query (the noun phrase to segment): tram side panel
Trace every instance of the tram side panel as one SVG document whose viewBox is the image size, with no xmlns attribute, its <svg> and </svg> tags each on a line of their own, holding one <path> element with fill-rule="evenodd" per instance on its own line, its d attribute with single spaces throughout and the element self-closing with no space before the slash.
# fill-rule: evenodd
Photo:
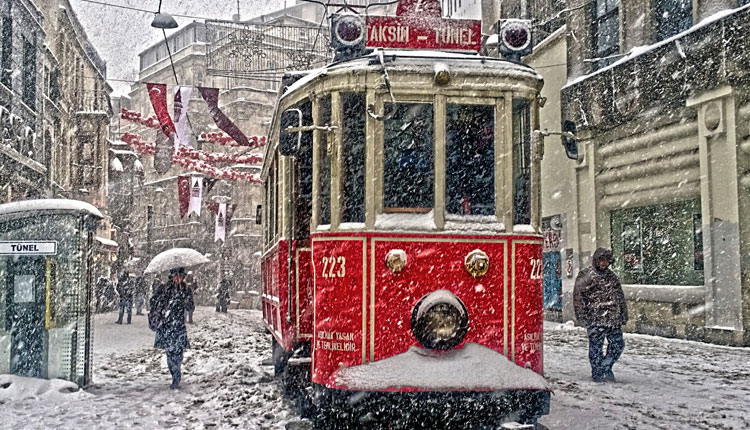
<svg viewBox="0 0 750 430">
<path fill-rule="evenodd" d="M 339 368 L 359 365 L 365 362 L 366 323 L 365 318 L 366 289 L 367 285 L 365 256 L 366 256 L 366 237 L 342 237 L 338 238 L 313 238 L 312 255 L 312 265 L 314 273 L 314 309 L 315 317 L 312 344 L 312 382 L 336 388 L 333 382 L 333 375 Z"/>
<path fill-rule="evenodd" d="M 513 259 L 511 269 L 514 273 L 512 290 L 514 294 L 512 311 L 514 320 L 514 341 L 512 345 L 511 358 L 518 366 L 530 368 L 539 374 L 543 374 L 543 289 L 542 242 L 537 239 L 522 239 L 513 241 L 512 246 Z"/>
<path fill-rule="evenodd" d="M 313 313 L 313 284 L 312 261 L 312 253 L 310 248 L 299 247 L 295 242 L 295 268 L 294 279 L 295 285 L 293 310 L 295 331 L 295 341 L 310 341 L 312 337 Z"/>
</svg>

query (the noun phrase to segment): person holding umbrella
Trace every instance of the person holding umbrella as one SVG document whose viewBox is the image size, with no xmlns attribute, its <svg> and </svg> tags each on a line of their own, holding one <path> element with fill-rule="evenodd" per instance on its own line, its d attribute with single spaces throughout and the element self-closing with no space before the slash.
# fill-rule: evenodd
<svg viewBox="0 0 750 430">
<path fill-rule="evenodd" d="M 183 359 L 183 352 L 190 347 L 185 324 L 185 312 L 189 305 L 190 295 L 184 280 L 185 276 L 184 268 L 179 267 L 170 270 L 168 281 L 155 291 L 151 300 L 152 306 L 151 315 L 158 315 L 154 318 L 150 317 L 150 322 L 156 333 L 154 347 L 165 350 L 167 358 L 167 364 L 172 377 L 171 389 L 178 389 L 181 378 L 181 366 Z M 156 320 L 152 323 L 151 319 Z"/>
</svg>

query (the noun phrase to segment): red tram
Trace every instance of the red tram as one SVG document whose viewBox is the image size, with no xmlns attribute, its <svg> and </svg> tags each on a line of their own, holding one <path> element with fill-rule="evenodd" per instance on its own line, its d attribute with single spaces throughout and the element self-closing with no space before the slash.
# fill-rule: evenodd
<svg viewBox="0 0 750 430">
<path fill-rule="evenodd" d="M 416 28 L 407 11 L 396 17 L 333 16 L 332 37 L 338 60 L 322 69 L 286 76 L 283 83 L 263 168 L 265 249 L 262 259 L 264 321 L 272 335 L 275 371 L 322 428 L 331 428 L 333 418 L 345 428 L 412 428 L 431 419 L 462 423 L 465 429 L 512 420 L 532 423 L 549 409 L 550 390 L 543 376 L 542 242 L 539 205 L 539 148 L 532 144 L 532 132 L 538 125 L 538 101 L 543 79 L 532 69 L 516 61 L 478 55 L 478 23 L 441 20 L 438 13 L 427 28 Z M 424 50 L 372 48 L 391 31 L 372 30 L 376 24 L 407 27 L 392 34 L 425 42 Z M 530 29 L 516 22 L 500 38 L 501 50 L 520 55 L 530 46 Z M 458 35 L 441 41 L 435 34 L 442 30 Z"/>
</svg>

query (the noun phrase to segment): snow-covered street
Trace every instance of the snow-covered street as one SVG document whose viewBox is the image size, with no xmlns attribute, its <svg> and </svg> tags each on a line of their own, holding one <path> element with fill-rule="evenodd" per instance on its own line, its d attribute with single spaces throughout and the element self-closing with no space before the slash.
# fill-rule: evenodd
<svg viewBox="0 0 750 430">
<path fill-rule="evenodd" d="M 226 314 L 215 313 L 211 307 L 196 310 L 196 324 L 188 326 L 192 347 L 185 355 L 183 387 L 175 391 L 169 389 L 170 380 L 163 352 L 152 349 L 153 335 L 146 325 L 146 316 L 133 316 L 133 325 L 115 325 L 116 314 L 98 315 L 96 319 L 94 385 L 83 392 L 70 392 L 68 384 L 61 381 L 33 381 L 0 375 L 0 427 L 17 429 L 144 428 L 217 428 L 284 429 L 291 422 L 300 422 L 290 403 L 281 398 L 279 386 L 272 376 L 272 367 L 262 363 L 269 357 L 269 336 L 265 334 L 258 311 L 233 310 Z M 626 334 L 626 351 L 615 369 L 618 383 L 596 384 L 589 379 L 585 330 L 567 325 L 547 323 L 545 327 L 545 370 L 555 390 L 550 414 L 540 421 L 550 429 L 750 429 L 750 414 L 745 407 L 750 394 L 750 350 L 647 336 Z"/>
</svg>

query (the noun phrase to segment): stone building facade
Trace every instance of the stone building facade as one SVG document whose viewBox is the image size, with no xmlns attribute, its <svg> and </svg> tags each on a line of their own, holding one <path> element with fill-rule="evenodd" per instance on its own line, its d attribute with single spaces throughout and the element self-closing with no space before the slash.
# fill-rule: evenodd
<svg viewBox="0 0 750 430">
<path fill-rule="evenodd" d="M 632 1 L 596 0 L 558 15 L 564 18 L 545 41 L 536 40 L 537 48 L 527 60 L 545 77 L 547 102 L 541 112 L 550 129 L 559 129 L 566 120 L 576 125 L 582 157 L 571 165 L 560 156 L 547 151 L 543 165 L 544 215 L 561 219 L 563 264 L 563 319 L 572 319 L 572 281 L 578 268 L 590 264 L 590 257 L 597 246 L 612 247 L 616 260 L 614 268 L 623 282 L 632 317 L 626 329 L 639 332 L 738 345 L 750 345 L 750 125 L 750 79 L 748 57 L 750 6 L 746 0 L 704 1 L 700 0 Z M 541 25 L 565 9 L 551 0 L 533 3 L 546 5 L 546 15 L 526 15 Z M 547 148 L 560 152 L 559 144 L 547 144 Z"/>
</svg>

